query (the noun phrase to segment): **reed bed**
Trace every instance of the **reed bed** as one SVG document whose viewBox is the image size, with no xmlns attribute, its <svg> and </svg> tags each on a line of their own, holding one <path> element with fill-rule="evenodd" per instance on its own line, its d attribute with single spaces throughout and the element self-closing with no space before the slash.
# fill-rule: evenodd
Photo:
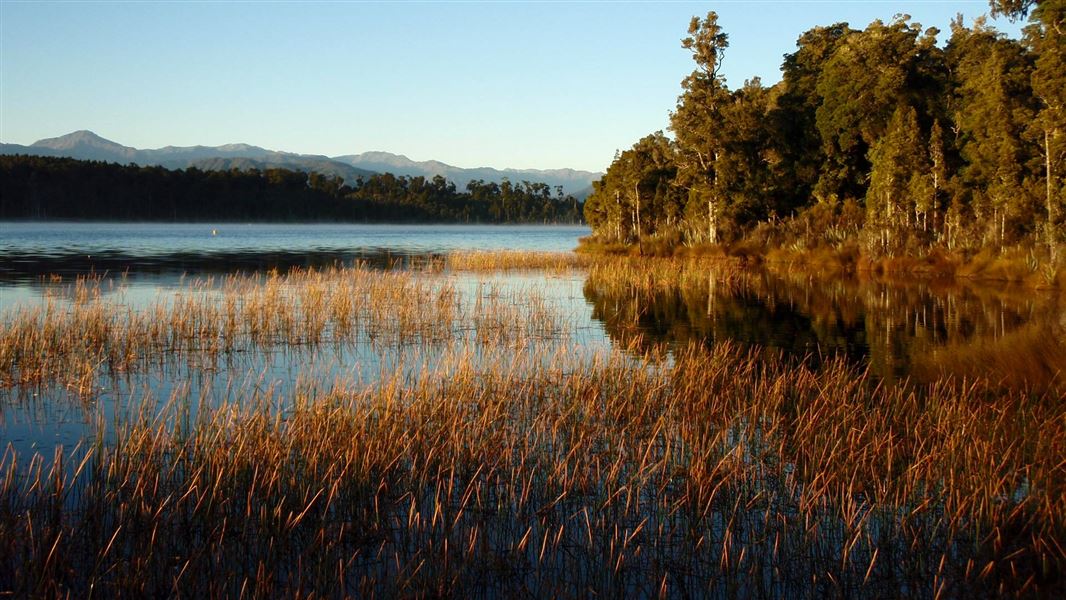
<svg viewBox="0 0 1066 600">
<path fill-rule="evenodd" d="M 283 275 L 276 273 L 227 277 L 221 281 L 199 280 L 189 282 L 180 292 L 137 309 L 108 301 L 89 285 L 77 285 L 71 303 L 50 299 L 42 305 L 19 309 L 0 315 L 0 390 L 57 383 L 83 395 L 91 395 L 100 373 L 144 372 L 167 360 L 186 359 L 208 364 L 228 355 L 282 349 L 366 345 L 382 351 L 401 347 L 446 345 L 470 334 L 486 341 L 561 336 L 569 326 L 534 287 L 502 293 L 482 285 L 473 302 L 464 303 L 452 279 L 404 270 L 377 270 L 360 266 L 321 270 L 295 270 Z"/>
<path fill-rule="evenodd" d="M 189 400 L 169 402 L 170 412 L 129 418 L 111 444 L 97 443 L 49 461 L 4 455 L 0 474 L 0 588 L 18 595 L 187 596 L 571 596 L 598 593 L 633 596 L 763 596 L 856 595 L 926 597 L 1023 595 L 1062 592 L 1065 414 L 1063 404 L 974 386 L 932 386 L 920 394 L 884 387 L 839 361 L 816 372 L 788 362 L 769 362 L 724 343 L 711 351 L 693 346 L 666 362 L 615 353 L 576 363 L 569 353 L 532 349 L 473 360 L 473 348 L 455 354 L 446 367 L 361 386 L 336 385 L 297 392 L 281 413 L 269 397 L 218 407 L 175 427 Z"/>
<path fill-rule="evenodd" d="M 569 252 L 509 251 L 456 251 L 446 254 L 445 265 L 452 270 L 479 271 L 524 270 L 537 270 L 553 272 L 562 272 L 584 267 L 593 262 L 590 257 Z"/>
<path fill-rule="evenodd" d="M 283 390 L 261 385 L 252 372 L 219 402 L 210 390 L 179 381 L 171 397 L 135 396 L 114 412 L 114 423 L 75 448 L 28 456 L 9 446 L 0 458 L 0 594 L 37 597 L 348 597 L 787 597 L 864 596 L 891 598 L 1054 596 L 1066 595 L 1066 401 L 1059 395 L 1009 389 L 977 379 L 895 386 L 838 358 L 814 364 L 729 343 L 656 345 L 638 338 L 601 352 L 578 346 L 566 317 L 533 287 L 507 288 L 486 279 L 469 296 L 441 274 L 355 268 L 231 278 L 193 288 L 137 312 L 90 297 L 8 315 L 0 326 L 0 375 L 12 390 L 64 381 L 79 369 L 149 371 L 175 355 L 205 361 L 243 352 L 290 351 L 353 343 L 397 356 L 373 381 L 305 378 Z M 655 294 L 679 281 L 703 289 L 758 289 L 745 271 L 711 272 L 698 262 L 617 260 L 591 264 L 588 284 L 630 295 Z"/>
<path fill-rule="evenodd" d="M 589 267 L 589 284 L 595 286 L 600 293 L 611 294 L 623 293 L 638 297 L 651 295 L 665 290 L 669 291 L 687 289 L 713 290 L 719 293 L 726 293 L 738 291 L 755 276 L 755 272 L 734 263 L 723 263 L 714 259 L 642 258 L 600 259 Z"/>
</svg>

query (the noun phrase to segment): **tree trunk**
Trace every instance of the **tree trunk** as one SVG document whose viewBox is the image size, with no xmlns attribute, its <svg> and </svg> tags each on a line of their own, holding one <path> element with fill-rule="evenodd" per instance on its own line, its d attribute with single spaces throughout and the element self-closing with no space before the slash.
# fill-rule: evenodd
<svg viewBox="0 0 1066 600">
<path fill-rule="evenodd" d="M 938 207 L 939 177 L 936 171 L 936 167 L 934 164 L 933 183 L 933 187 L 931 203 L 931 207 L 933 214 L 933 224 L 934 238 L 938 243 L 941 239 L 940 232 L 940 226 L 938 222 L 938 218 L 939 214 Z"/>
<path fill-rule="evenodd" d="M 636 234 L 638 245 L 638 253 L 643 256 L 642 242 L 641 237 L 642 237 L 641 214 L 641 198 L 639 188 L 637 184 L 634 184 L 634 188 L 636 204 L 635 218 Z"/>
<path fill-rule="evenodd" d="M 617 208 L 617 213 L 618 217 L 616 225 L 616 237 L 617 241 L 621 242 L 623 241 L 622 234 L 622 211 L 620 198 L 620 194 L 616 189 L 615 193 L 615 197 Z"/>
<path fill-rule="evenodd" d="M 1046 202 L 1047 214 L 1046 235 L 1050 259 L 1053 264 L 1056 259 L 1056 242 L 1054 232 L 1055 218 L 1052 197 L 1052 170 L 1050 140 L 1050 136 L 1049 131 L 1045 128 L 1044 134 L 1045 142 L 1045 154 Z"/>
<path fill-rule="evenodd" d="M 712 244 L 717 244 L 718 235 L 717 234 L 717 227 L 718 223 L 716 190 L 718 189 L 717 182 L 718 176 L 717 171 L 719 156 L 718 152 L 714 152 L 715 170 L 712 183 L 712 192 L 708 197 L 708 228 L 709 242 Z"/>
</svg>

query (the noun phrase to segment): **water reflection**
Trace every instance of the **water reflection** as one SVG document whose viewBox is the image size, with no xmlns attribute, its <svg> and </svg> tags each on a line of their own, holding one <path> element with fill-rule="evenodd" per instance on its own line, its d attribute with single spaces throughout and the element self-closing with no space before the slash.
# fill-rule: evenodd
<svg viewBox="0 0 1066 600">
<path fill-rule="evenodd" d="M 852 278 L 827 280 L 796 273 L 777 273 L 765 270 L 726 273 L 704 264 L 704 273 L 660 277 L 656 285 L 627 285 L 608 269 L 593 269 L 583 289 L 593 308 L 593 318 L 601 322 L 609 336 L 617 342 L 635 340 L 646 349 L 659 344 L 713 343 L 730 340 L 768 348 L 817 363 L 825 356 L 842 356 L 893 382 L 901 379 L 930 380 L 943 375 L 992 378 L 1011 386 L 1029 386 L 1039 389 L 1060 386 L 1066 365 L 1066 319 L 1058 294 L 939 282 L 891 282 Z"/>
</svg>

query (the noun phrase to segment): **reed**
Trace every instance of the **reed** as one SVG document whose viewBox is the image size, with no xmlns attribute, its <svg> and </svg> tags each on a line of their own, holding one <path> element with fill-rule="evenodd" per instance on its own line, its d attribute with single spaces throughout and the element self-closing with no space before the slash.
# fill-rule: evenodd
<svg viewBox="0 0 1066 600">
<path fill-rule="evenodd" d="M 165 359 L 211 363 L 236 354 L 281 349 L 315 348 L 325 345 L 370 345 L 380 349 L 403 346 L 437 346 L 453 342 L 466 335 L 516 339 L 533 332 L 541 339 L 561 334 L 566 328 L 560 316 L 547 307 L 541 294 L 535 289 L 520 290 L 521 298 L 486 291 L 473 304 L 463 305 L 453 279 L 406 270 L 381 271 L 360 266 L 228 277 L 219 282 L 197 280 L 138 311 L 78 288 L 73 303 L 50 298 L 42 305 L 10 311 L 0 316 L 0 388 L 29 387 L 55 383 L 91 397 L 97 374 L 143 371 Z"/>
<path fill-rule="evenodd" d="M 592 259 L 586 256 L 569 252 L 507 251 L 455 251 L 447 254 L 445 258 L 445 265 L 449 268 L 456 270 L 474 271 L 529 270 L 566 271 L 586 266 Z"/>
<path fill-rule="evenodd" d="M 0 581 L 15 594 L 196 595 L 358 594 L 363 595 L 575 595 L 592 589 L 648 595 L 764 595 L 803 589 L 816 593 L 912 595 L 1042 593 L 1061 588 L 1064 482 L 1060 460 L 1066 420 L 1062 403 L 975 386 L 933 386 L 921 394 L 877 385 L 865 374 L 837 362 L 817 372 L 721 346 L 688 348 L 666 363 L 613 353 L 582 366 L 565 352 L 499 352 L 475 362 L 469 347 L 414 378 L 385 379 L 372 386 L 297 391 L 287 412 L 275 412 L 268 397 L 200 412 L 186 428 L 167 426 L 190 400 L 173 400 L 164 413 L 128 419 L 113 441 L 23 465 L 9 451 L 0 465 Z"/>
<path fill-rule="evenodd" d="M 15 387 L 65 379 L 58 366 L 101 360 L 134 371 L 161 356 L 210 357 L 265 348 L 304 348 L 357 341 L 397 356 L 373 381 L 302 377 L 290 391 L 274 392 L 249 375 L 222 394 L 183 382 L 162 403 L 149 392 L 116 409 L 114 428 L 71 450 L 27 457 L 10 447 L 0 456 L 0 592 L 20 596 L 248 596 L 479 597 L 608 595 L 681 597 L 786 596 L 968 597 L 1051 596 L 1065 592 L 1066 404 L 1060 395 L 1024 392 L 981 380 L 944 379 L 897 387 L 838 358 L 812 364 L 727 343 L 660 346 L 635 338 L 624 347 L 598 351 L 581 348 L 557 308 L 531 287 L 506 289 L 486 278 L 468 296 L 442 274 L 355 268 L 231 278 L 177 295 L 137 313 L 94 301 L 24 310 L 4 318 L 0 348 L 7 385 Z M 632 294 L 654 293 L 675 283 L 746 288 L 759 284 L 741 269 L 715 276 L 698 263 L 616 260 L 592 263 L 588 283 Z"/>
</svg>

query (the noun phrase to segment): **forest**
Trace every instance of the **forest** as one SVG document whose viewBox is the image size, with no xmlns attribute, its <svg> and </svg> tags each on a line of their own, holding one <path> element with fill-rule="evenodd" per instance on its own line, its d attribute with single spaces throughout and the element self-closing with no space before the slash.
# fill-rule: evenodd
<svg viewBox="0 0 1066 600">
<path fill-rule="evenodd" d="M 314 221 L 485 223 L 576 223 L 582 221 L 582 202 L 544 183 L 471 181 L 463 192 L 445 178 L 403 177 L 386 173 L 361 177 L 349 186 L 340 177 L 282 169 L 206 171 L 195 168 L 180 170 L 60 158 L 18 155 L 0 157 L 0 219 L 142 220 L 149 221 Z"/>
<path fill-rule="evenodd" d="M 1010 39 L 979 17 L 967 26 L 960 14 L 953 22 L 946 43 L 938 44 L 938 29 L 926 29 L 903 14 L 888 23 L 876 20 L 860 31 L 842 22 L 812 29 L 800 35 L 795 52 L 784 56 L 780 82 L 768 87 L 756 77 L 731 90 L 720 72 L 729 44 L 715 12 L 693 18 L 681 46 L 691 52 L 696 68 L 682 82 L 682 92 L 670 116 L 670 135 L 655 131 L 617 155 L 585 204 L 585 216 L 594 234 L 584 242 L 589 249 L 658 253 L 698 247 L 746 248 L 750 251 L 835 252 L 856 262 L 940 253 L 962 256 L 979 252 L 1006 252 L 1021 248 L 1045 264 L 1057 262 L 1064 237 L 1064 196 L 1063 159 L 1066 154 L 1066 0 L 992 0 L 992 14 L 1028 20 L 1021 39 Z"/>
</svg>

